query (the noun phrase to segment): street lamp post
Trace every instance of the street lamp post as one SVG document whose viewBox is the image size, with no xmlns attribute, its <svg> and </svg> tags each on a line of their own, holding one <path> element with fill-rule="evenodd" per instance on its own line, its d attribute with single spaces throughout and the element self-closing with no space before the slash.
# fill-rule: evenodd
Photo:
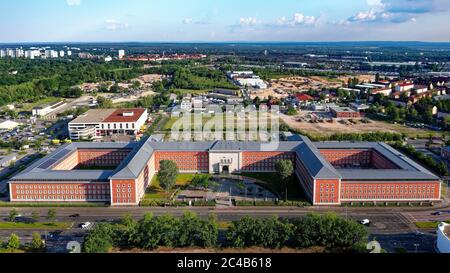
<svg viewBox="0 0 450 273">
<path fill-rule="evenodd" d="M 421 245 L 417 243 L 414 244 L 415 248 L 415 253 L 418 253 L 418 247 Z"/>
</svg>

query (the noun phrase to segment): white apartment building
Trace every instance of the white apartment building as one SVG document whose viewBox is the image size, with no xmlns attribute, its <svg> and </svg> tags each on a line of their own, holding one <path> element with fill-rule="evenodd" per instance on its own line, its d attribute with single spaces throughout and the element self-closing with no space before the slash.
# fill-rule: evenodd
<svg viewBox="0 0 450 273">
<path fill-rule="evenodd" d="M 118 57 L 119 59 L 123 59 L 123 58 L 125 55 L 125 50 L 119 50 L 118 53 Z"/>
<path fill-rule="evenodd" d="M 138 135 L 148 119 L 148 113 L 147 109 L 138 108 L 136 109 L 94 109 L 89 111 L 85 114 L 80 116 L 69 123 L 69 135 L 72 140 L 88 139 L 90 138 L 95 139 L 99 139 L 104 136 L 117 135 Z"/>
<path fill-rule="evenodd" d="M 188 98 L 186 97 L 182 99 L 180 106 L 181 110 L 188 111 L 186 112 L 191 112 L 192 110 L 192 103 L 191 98 Z"/>
<path fill-rule="evenodd" d="M 58 58 L 58 56 L 59 56 L 57 51 L 53 50 L 45 50 L 45 58 Z"/>
</svg>

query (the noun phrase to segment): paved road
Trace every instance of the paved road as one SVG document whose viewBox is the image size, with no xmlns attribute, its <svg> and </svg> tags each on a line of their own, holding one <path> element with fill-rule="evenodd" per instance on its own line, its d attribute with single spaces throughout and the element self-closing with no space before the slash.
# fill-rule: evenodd
<svg viewBox="0 0 450 273">
<path fill-rule="evenodd" d="M 57 220 L 75 222 L 72 229 L 64 231 L 62 235 L 55 238 L 48 238 L 47 243 L 51 252 L 58 252 L 65 251 L 66 244 L 71 241 L 82 241 L 87 232 L 82 230 L 78 227 L 79 223 L 88 221 L 96 223 L 104 221 L 117 221 L 126 214 L 130 214 L 136 219 L 141 219 L 144 214 L 152 212 L 154 216 L 169 214 L 180 216 L 187 210 L 193 211 L 202 217 L 207 217 L 212 214 L 216 215 L 219 221 L 230 221 L 237 220 L 246 215 L 262 218 L 277 216 L 285 218 L 301 217 L 314 210 L 324 214 L 327 209 L 303 208 L 244 208 L 222 209 L 196 208 L 183 209 L 177 208 L 107 208 L 57 208 Z M 336 209 L 337 213 L 348 219 L 356 221 L 367 218 L 371 220 L 372 224 L 368 229 L 371 239 L 375 239 L 381 243 L 382 247 L 390 252 L 394 252 L 404 248 L 409 252 L 415 252 L 417 247 L 417 252 L 434 252 L 435 235 L 428 233 L 418 236 L 413 221 L 441 221 L 450 219 L 450 209 L 444 210 L 441 216 L 430 215 L 434 211 L 416 211 L 360 209 Z M 25 217 L 29 216 L 33 211 L 37 211 L 42 216 L 40 221 L 46 221 L 45 216 L 49 208 L 18 208 L 17 210 Z M 23 231 L 14 231 L 21 237 L 22 241 L 27 242 L 31 239 L 32 230 Z M 6 219 L 11 208 L 0 208 L 0 221 Z M 13 231 L 9 230 L 0 230 L 0 239 L 6 240 Z M 81 215 L 75 219 L 68 216 L 77 213 Z M 45 231 L 37 231 L 44 237 Z"/>
<path fill-rule="evenodd" d="M 216 215 L 219 221 L 230 221 L 237 220 L 246 215 L 250 215 L 255 217 L 264 218 L 275 216 L 287 218 L 301 217 L 311 212 L 311 209 L 277 209 L 273 208 L 253 209 L 239 209 L 241 208 L 226 209 L 190 208 L 188 209 L 166 208 L 57 208 L 57 221 L 74 221 L 69 215 L 76 214 L 80 214 L 76 221 L 81 222 L 90 221 L 88 222 L 111 221 L 121 219 L 125 214 L 129 214 L 136 219 L 140 219 L 147 213 L 151 213 L 156 216 L 167 214 L 176 216 L 180 216 L 187 210 L 192 211 L 203 217 L 207 217 L 212 214 Z M 414 231 L 413 219 L 416 217 L 424 217 L 431 212 L 412 212 L 406 215 L 398 211 L 387 211 L 379 210 L 375 211 L 349 210 L 340 210 L 338 213 L 344 217 L 355 221 L 367 218 L 371 220 L 373 224 L 369 229 L 370 232 L 375 232 L 380 234 L 401 233 L 406 233 Z M 24 216 L 30 216 L 33 211 L 37 212 L 44 218 L 49 208 L 17 208 L 17 211 Z M 11 208 L 0 208 L 0 219 L 6 219 Z M 440 216 L 430 216 L 434 219 L 438 220 Z M 321 213 L 327 212 L 324 210 L 317 211 Z M 443 214 L 441 218 L 446 219 Z"/>
</svg>

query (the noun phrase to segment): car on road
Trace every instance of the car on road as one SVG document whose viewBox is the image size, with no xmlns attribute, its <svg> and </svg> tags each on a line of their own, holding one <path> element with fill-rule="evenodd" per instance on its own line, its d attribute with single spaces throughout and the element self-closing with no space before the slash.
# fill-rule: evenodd
<svg viewBox="0 0 450 273">
<path fill-rule="evenodd" d="M 432 215 L 437 216 L 443 215 L 442 214 L 442 212 L 441 211 L 437 211 L 437 212 L 432 213 Z"/>
<path fill-rule="evenodd" d="M 87 229 L 91 227 L 92 225 L 92 223 L 88 222 L 84 222 L 86 223 L 83 223 L 80 225 L 81 229 Z"/>
<path fill-rule="evenodd" d="M 71 218 L 79 218 L 80 216 L 80 214 L 73 214 L 68 216 Z"/>
<path fill-rule="evenodd" d="M 49 237 L 52 238 L 54 238 L 62 234 L 64 232 L 62 231 L 53 231 L 49 233 Z"/>
<path fill-rule="evenodd" d="M 361 223 L 359 224 L 366 226 L 370 226 L 371 222 L 369 219 L 364 219 L 358 222 Z"/>
</svg>

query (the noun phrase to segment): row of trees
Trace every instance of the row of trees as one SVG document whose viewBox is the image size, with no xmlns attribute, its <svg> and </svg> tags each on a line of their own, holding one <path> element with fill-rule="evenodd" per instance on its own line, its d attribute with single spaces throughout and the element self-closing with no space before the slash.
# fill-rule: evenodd
<svg viewBox="0 0 450 273">
<path fill-rule="evenodd" d="M 109 224 L 100 224 L 94 228 L 84 241 L 83 248 L 84 252 L 91 253 L 103 253 L 108 252 L 112 247 L 132 248 L 136 247 L 149 250 L 159 247 L 215 247 L 218 237 L 218 223 L 212 218 L 204 220 L 192 213 L 185 213 L 180 219 L 169 215 L 155 217 L 151 214 L 147 214 L 143 219 L 137 222 L 129 216 L 125 216 L 119 225 Z"/>
<path fill-rule="evenodd" d="M 7 242 L 0 243 L 0 253 L 8 252 L 13 253 L 21 249 L 23 249 L 26 251 L 37 252 L 41 252 L 45 250 L 45 243 L 42 239 L 40 234 L 36 232 L 35 231 L 32 235 L 32 240 L 30 244 L 26 246 L 22 245 L 19 236 L 14 233 L 12 233 L 10 237 L 7 241 Z"/>
<path fill-rule="evenodd" d="M 306 248 L 317 246 L 335 250 L 340 249 L 347 251 L 352 250 L 361 251 L 367 241 L 367 232 L 364 227 L 355 222 L 350 221 L 333 214 L 310 214 L 304 217 L 293 219 L 279 219 L 275 217 L 266 219 L 258 219 L 247 216 L 237 221 L 232 222 L 231 226 L 226 230 L 226 240 L 222 246 L 231 246 L 236 248 L 259 247 L 276 249 L 285 247 L 298 248 Z M 119 224 L 100 224 L 94 228 L 84 241 L 83 248 L 84 252 L 91 253 L 105 253 L 114 248 L 138 248 L 152 250 L 161 247 L 181 248 L 186 247 L 200 247 L 205 248 L 221 246 L 218 242 L 219 229 L 216 219 L 211 217 L 207 220 L 203 220 L 193 213 L 187 212 L 180 219 L 169 215 L 155 217 L 149 214 L 139 221 L 135 221 L 129 216 L 125 216 Z"/>
<path fill-rule="evenodd" d="M 336 249 L 337 248 L 357 249 L 365 244 L 367 240 L 367 232 L 365 228 L 357 223 L 340 217 L 332 213 L 323 215 L 311 213 L 304 217 L 286 220 L 274 218 L 264 219 L 258 219 L 247 216 L 238 221 L 233 222 L 227 233 L 227 239 L 232 246 L 241 248 L 254 246 L 268 248 L 280 248 L 284 247 L 303 248 L 318 246 Z"/>
<path fill-rule="evenodd" d="M 415 147 L 409 144 L 405 144 L 402 142 L 397 142 L 393 144 L 393 147 L 399 150 L 415 159 L 426 166 L 428 168 L 434 172 L 442 176 L 446 176 L 449 175 L 449 171 L 445 162 L 438 162 L 432 157 L 425 154 L 416 150 Z"/>
</svg>

